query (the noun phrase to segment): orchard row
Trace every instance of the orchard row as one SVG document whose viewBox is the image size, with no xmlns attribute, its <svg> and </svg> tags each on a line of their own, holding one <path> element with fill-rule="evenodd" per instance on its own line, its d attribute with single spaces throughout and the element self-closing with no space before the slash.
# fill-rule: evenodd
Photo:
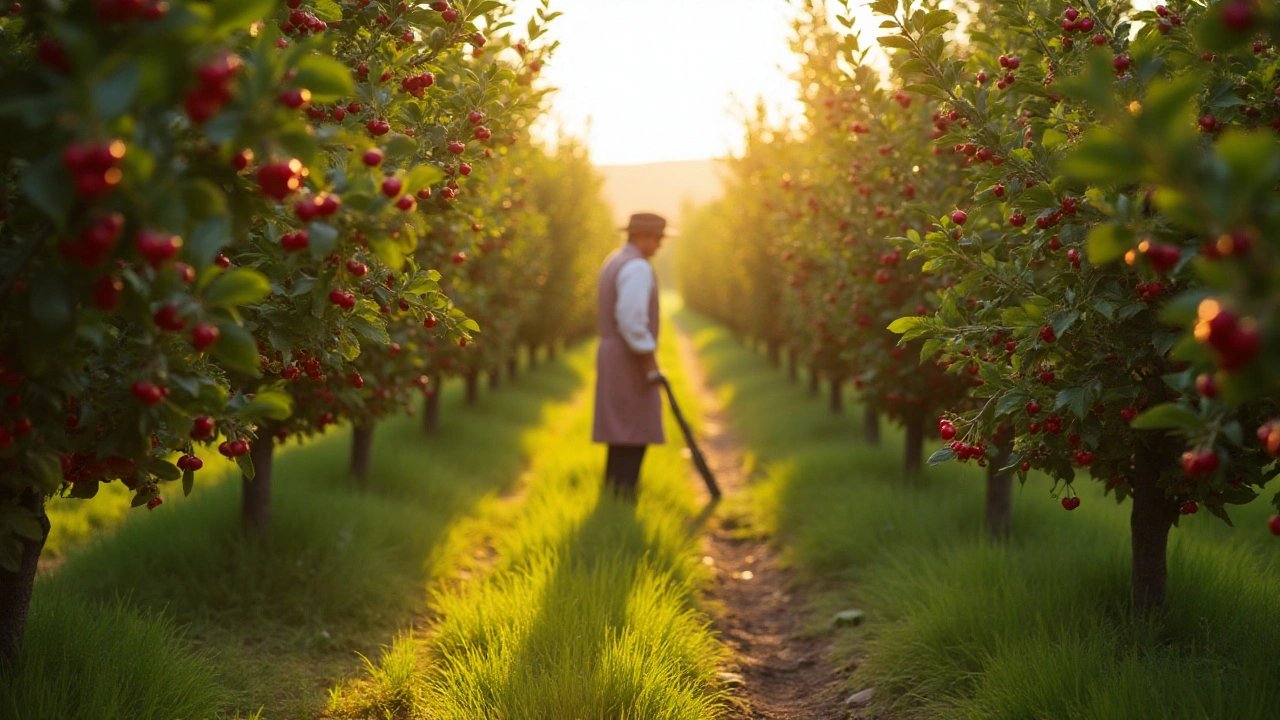
<svg viewBox="0 0 1280 720">
<path fill-rule="evenodd" d="M 1009 475 L 1047 477 L 1066 511 L 1080 507 L 1077 484 L 1094 479 L 1119 501 L 1133 499 L 1134 603 L 1139 614 L 1158 609 L 1164 600 L 1167 533 L 1180 517 L 1205 510 L 1229 522 L 1228 507 L 1253 501 L 1274 475 L 1280 440 L 1276 395 L 1280 385 L 1280 243 L 1280 9 L 1250 0 L 1176 2 L 1135 13 L 1127 3 L 1018 0 L 999 4 L 874 1 L 891 70 L 885 75 L 859 44 L 847 2 L 829 23 L 826 8 L 810 2 L 796 30 L 806 122 L 798 131 L 754 121 L 726 201 L 699 219 L 708 241 L 684 248 L 688 300 L 780 352 L 783 347 L 838 385 L 851 380 L 867 407 L 906 426 L 908 475 L 918 472 L 926 427 L 934 426 L 945 443 L 929 462 L 973 462 L 991 468 L 988 519 L 996 536 L 1009 528 Z M 732 263 L 710 263 L 704 253 L 728 255 Z"/>
<path fill-rule="evenodd" d="M 348 420 L 358 426 L 357 472 L 362 472 L 373 422 L 436 390 L 443 378 L 501 371 L 520 347 L 548 346 L 590 328 L 589 263 L 612 238 L 588 159 L 572 140 L 550 152 L 530 142 L 529 129 L 544 107 L 535 79 L 550 50 L 541 40 L 552 14 L 544 2 L 517 36 L 508 1 L 443 0 L 429 4 L 335 0 L 81 0 L 14 7 L 0 22 L 0 321 L 0 581 L 28 591 L 0 609 L 0 657 L 15 648 L 38 556 L 49 527 L 43 504 L 56 493 L 91 499 L 102 483 L 122 482 L 134 493 L 134 506 L 158 507 L 166 484 L 181 482 L 187 493 L 211 451 L 235 460 L 244 473 L 244 520 L 248 530 L 265 531 L 270 517 L 270 469 L 274 445 Z"/>
</svg>

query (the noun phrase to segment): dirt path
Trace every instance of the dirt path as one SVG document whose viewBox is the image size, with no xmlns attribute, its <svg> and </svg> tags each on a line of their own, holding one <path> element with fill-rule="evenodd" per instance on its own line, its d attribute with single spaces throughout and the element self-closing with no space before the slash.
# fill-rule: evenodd
<svg viewBox="0 0 1280 720">
<path fill-rule="evenodd" d="M 712 516 L 703 539 L 704 561 L 712 565 L 715 577 L 709 599 L 725 608 L 713 625 L 735 657 L 725 671 L 736 705 L 728 717 L 734 720 L 842 720 L 851 716 L 839 687 L 840 676 L 824 656 L 827 644 L 822 638 L 803 633 L 802 617 L 806 603 L 802 590 L 795 588 L 790 571 L 780 567 L 775 551 L 764 539 L 737 537 L 734 520 L 719 514 Z M 681 358 L 705 413 L 699 442 L 726 495 L 732 496 L 745 490 L 746 483 L 741 445 L 728 425 L 725 410 L 708 384 L 689 336 L 680 332 Z"/>
</svg>

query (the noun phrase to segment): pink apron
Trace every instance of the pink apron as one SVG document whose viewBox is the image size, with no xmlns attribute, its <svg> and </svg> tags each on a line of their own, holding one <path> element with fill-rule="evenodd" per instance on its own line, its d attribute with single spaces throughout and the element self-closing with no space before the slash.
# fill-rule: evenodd
<svg viewBox="0 0 1280 720">
<path fill-rule="evenodd" d="M 593 442 L 621 445 L 644 445 L 665 443 L 660 386 L 646 380 L 639 357 L 629 348 L 616 324 L 615 311 L 618 294 L 617 277 L 625 262 L 644 257 L 635 246 L 629 243 L 606 259 L 601 273 L 598 306 L 600 340 L 597 357 L 597 378 L 593 436 Z M 656 277 L 649 302 L 649 329 L 656 340 L 658 336 L 660 315 Z"/>
</svg>

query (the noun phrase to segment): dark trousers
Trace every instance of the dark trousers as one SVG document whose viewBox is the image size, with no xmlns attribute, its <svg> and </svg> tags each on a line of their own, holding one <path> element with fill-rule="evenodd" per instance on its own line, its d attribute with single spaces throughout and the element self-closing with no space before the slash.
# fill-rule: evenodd
<svg viewBox="0 0 1280 720">
<path fill-rule="evenodd" d="M 644 456 L 647 449 L 647 445 L 609 445 L 608 450 L 605 475 L 606 485 L 620 496 L 632 500 L 636 499 L 639 476 Z"/>
</svg>

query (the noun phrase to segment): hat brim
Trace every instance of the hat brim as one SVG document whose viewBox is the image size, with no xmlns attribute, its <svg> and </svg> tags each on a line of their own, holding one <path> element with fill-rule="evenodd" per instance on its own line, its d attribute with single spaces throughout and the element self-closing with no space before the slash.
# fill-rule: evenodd
<svg viewBox="0 0 1280 720">
<path fill-rule="evenodd" d="M 679 237 L 679 234 L 673 227 L 669 226 L 662 231 L 662 236 L 665 238 L 672 238 Z M 623 226 L 618 228 L 619 232 L 623 232 L 628 233 L 632 232 L 632 228 L 628 226 Z"/>
</svg>

